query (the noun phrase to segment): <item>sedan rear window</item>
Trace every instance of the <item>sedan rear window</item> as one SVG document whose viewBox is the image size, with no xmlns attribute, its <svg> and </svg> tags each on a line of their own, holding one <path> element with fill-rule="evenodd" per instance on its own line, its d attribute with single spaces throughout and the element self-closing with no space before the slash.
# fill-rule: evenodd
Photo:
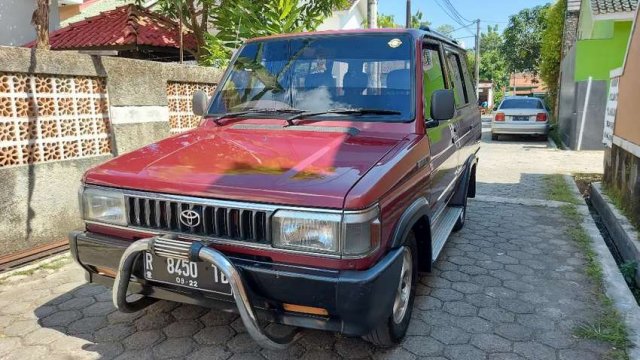
<svg viewBox="0 0 640 360">
<path fill-rule="evenodd" d="M 500 109 L 545 109 L 541 101 L 537 99 L 505 99 L 500 106 Z"/>
</svg>

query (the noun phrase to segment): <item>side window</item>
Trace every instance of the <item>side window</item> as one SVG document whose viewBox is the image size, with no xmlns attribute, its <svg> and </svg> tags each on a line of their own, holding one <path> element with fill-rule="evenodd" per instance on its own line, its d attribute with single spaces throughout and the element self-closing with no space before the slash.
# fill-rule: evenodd
<svg viewBox="0 0 640 360">
<path fill-rule="evenodd" d="M 431 96 L 436 90 L 445 89 L 445 78 L 440 58 L 440 54 L 436 45 L 425 45 L 423 48 L 423 57 L 422 61 L 423 71 L 423 88 L 425 112 L 425 116 L 429 117 L 431 113 Z"/>
<path fill-rule="evenodd" d="M 467 64 L 467 60 L 464 56 L 461 57 L 463 73 L 464 74 L 465 86 L 467 94 L 468 102 L 474 102 L 474 103 L 478 101 L 475 86 L 475 75 L 469 71 L 468 62 Z"/>
<path fill-rule="evenodd" d="M 459 56 L 455 53 L 447 50 L 446 55 L 446 59 L 449 73 L 450 77 L 451 87 L 454 91 L 455 102 L 457 107 L 467 104 L 469 100 L 468 99 L 466 92 L 462 70 L 462 65 L 460 61 Z"/>
</svg>

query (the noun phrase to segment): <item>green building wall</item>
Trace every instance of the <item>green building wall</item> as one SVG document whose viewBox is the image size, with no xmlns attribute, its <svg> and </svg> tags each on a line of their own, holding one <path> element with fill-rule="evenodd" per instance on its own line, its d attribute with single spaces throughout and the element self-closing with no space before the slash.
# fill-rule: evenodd
<svg viewBox="0 0 640 360">
<path fill-rule="evenodd" d="M 632 21 L 598 21 L 593 24 L 592 33 L 592 39 L 588 39 L 578 40 L 576 44 L 576 58 L 575 81 L 586 81 L 590 76 L 595 80 L 609 80 L 610 76 L 610 71 L 623 65 L 625 55 L 632 26 Z"/>
</svg>

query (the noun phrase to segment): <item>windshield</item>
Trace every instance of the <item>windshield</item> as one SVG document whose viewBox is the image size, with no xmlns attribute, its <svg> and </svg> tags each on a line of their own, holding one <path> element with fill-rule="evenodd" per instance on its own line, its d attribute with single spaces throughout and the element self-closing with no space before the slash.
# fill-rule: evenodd
<svg viewBox="0 0 640 360">
<path fill-rule="evenodd" d="M 544 109 L 542 102 L 538 99 L 506 99 L 501 103 L 500 109 Z"/>
<path fill-rule="evenodd" d="M 292 110 L 320 112 L 336 109 L 372 109 L 394 111 L 398 114 L 353 113 L 315 115 L 354 120 L 381 121 L 413 121 L 414 75 L 411 38 L 405 34 L 370 34 L 366 35 L 337 35 L 298 37 L 251 42 L 241 48 L 236 59 L 231 65 L 231 70 L 216 96 L 209 110 L 209 114 L 221 115 L 230 112 L 239 112 L 253 109 Z M 257 116 L 253 113 L 245 116 Z"/>
</svg>

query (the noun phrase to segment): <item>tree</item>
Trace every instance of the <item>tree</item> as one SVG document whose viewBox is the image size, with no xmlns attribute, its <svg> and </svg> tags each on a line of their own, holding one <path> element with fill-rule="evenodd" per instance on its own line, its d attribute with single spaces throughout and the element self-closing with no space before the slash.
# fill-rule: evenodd
<svg viewBox="0 0 640 360">
<path fill-rule="evenodd" d="M 286 0 L 265 0 L 261 1 L 241 0 L 158 0 L 152 9 L 175 20 L 182 18 L 185 27 L 192 32 L 197 42 L 196 57 L 200 63 L 210 63 L 227 58 L 231 51 L 239 46 L 243 40 L 254 37 L 284 33 L 314 30 L 319 24 L 337 8 L 341 9 L 348 5 L 346 0 L 320 0 L 308 1 Z M 213 28 L 219 32 L 213 38 L 209 32 Z M 137 5 L 143 5 L 146 0 L 136 0 Z M 220 60 L 219 56 L 226 56 Z"/>
<path fill-rule="evenodd" d="M 502 51 L 503 47 L 504 41 L 498 30 L 498 26 L 496 25 L 492 27 L 488 25 L 487 30 L 481 34 L 480 59 L 480 79 L 492 81 L 496 89 L 501 89 L 508 85 L 509 78 L 509 74 L 505 57 Z"/>
<path fill-rule="evenodd" d="M 562 46 L 565 14 L 567 5 L 565 0 L 558 0 L 547 12 L 545 18 L 545 30 L 542 36 L 540 68 L 540 76 L 547 86 L 548 92 L 548 99 L 547 103 L 555 113 L 559 83 L 558 85 Z"/>
<path fill-rule="evenodd" d="M 452 25 L 448 24 L 444 24 L 439 26 L 435 29 L 436 31 L 448 36 L 451 36 L 455 29 Z"/>
<path fill-rule="evenodd" d="M 31 23 L 35 28 L 37 38 L 35 47 L 39 49 L 50 49 L 49 34 L 49 0 L 38 0 L 36 8 L 32 15 Z"/>
<path fill-rule="evenodd" d="M 423 16 L 424 16 L 422 12 L 418 10 L 415 15 L 412 15 L 411 22 L 411 27 L 414 28 L 418 28 L 427 27 L 431 26 L 431 22 L 427 20 L 423 20 Z"/>
<path fill-rule="evenodd" d="M 216 7 L 217 0 L 158 0 L 152 9 L 159 13 L 177 21 L 181 18 L 184 27 L 192 32 L 196 42 L 197 47 L 192 54 L 200 61 L 203 55 L 203 49 L 205 45 L 211 19 Z M 136 5 L 143 6 L 148 1 L 144 0 L 136 0 Z"/>
<path fill-rule="evenodd" d="M 377 16 L 377 27 L 380 28 L 397 28 L 401 26 L 395 23 L 395 18 L 393 15 L 389 15 L 378 13 Z M 368 24 L 366 19 L 363 23 L 363 27 L 368 28 Z"/>
<path fill-rule="evenodd" d="M 508 25 L 504 32 L 504 42 L 502 47 L 502 51 L 507 62 L 507 67 L 510 72 L 531 72 L 536 74 L 539 69 L 542 35 L 545 29 L 545 15 L 550 6 L 550 4 L 539 6 L 522 10 L 518 13 L 510 17 Z"/>
<path fill-rule="evenodd" d="M 213 18 L 212 24 L 219 32 L 216 36 L 227 48 L 237 48 L 243 40 L 255 37 L 314 30 L 337 8 L 344 8 L 347 4 L 346 0 L 318 0 L 310 1 L 288 0 L 268 0 L 264 1 L 246 0 L 221 0 Z"/>
</svg>

